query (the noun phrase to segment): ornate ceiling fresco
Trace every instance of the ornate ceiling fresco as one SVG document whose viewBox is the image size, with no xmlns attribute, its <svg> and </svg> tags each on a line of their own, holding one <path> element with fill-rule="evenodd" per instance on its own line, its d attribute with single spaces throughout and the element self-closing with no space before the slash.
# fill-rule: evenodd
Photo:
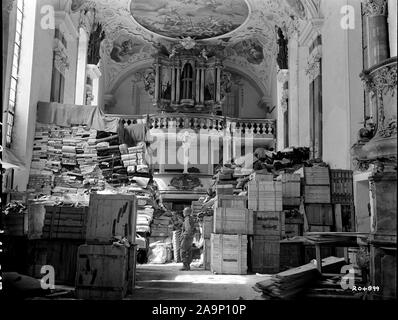
<svg viewBox="0 0 398 320">
<path fill-rule="evenodd" d="M 208 1 L 192 0 L 132 0 L 130 8 L 133 17 L 140 25 L 153 32 L 169 38 L 183 38 L 190 37 L 196 39 L 203 39 L 217 37 L 229 33 L 244 23 L 248 16 L 249 11 L 246 2 L 241 0 L 212 0 Z"/>
<path fill-rule="evenodd" d="M 94 9 L 97 22 L 102 24 L 106 36 L 101 45 L 101 60 L 107 91 L 112 91 L 120 79 L 133 70 L 149 66 L 155 53 L 161 48 L 171 54 L 176 46 L 197 46 L 205 47 L 207 52 L 214 51 L 221 55 L 226 66 L 235 68 L 249 75 L 256 82 L 261 84 L 264 95 L 269 95 L 271 88 L 271 74 L 276 66 L 275 61 L 278 48 L 277 43 L 276 26 L 280 27 L 288 38 L 306 18 L 310 7 L 307 3 L 313 4 L 320 0 L 94 0 L 72 0 L 72 11 L 80 11 L 82 15 Z"/>
</svg>

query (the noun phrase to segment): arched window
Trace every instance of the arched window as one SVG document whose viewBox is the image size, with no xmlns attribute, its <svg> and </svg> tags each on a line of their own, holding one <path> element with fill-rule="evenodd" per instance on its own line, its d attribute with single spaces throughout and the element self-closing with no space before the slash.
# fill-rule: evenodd
<svg viewBox="0 0 398 320">
<path fill-rule="evenodd" d="M 181 99 L 193 99 L 193 70 L 192 66 L 188 63 L 184 66 L 181 81 Z"/>
</svg>

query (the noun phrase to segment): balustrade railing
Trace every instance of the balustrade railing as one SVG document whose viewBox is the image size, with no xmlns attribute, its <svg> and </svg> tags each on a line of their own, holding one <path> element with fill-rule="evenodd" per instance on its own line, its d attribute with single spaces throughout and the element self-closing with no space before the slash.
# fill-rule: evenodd
<svg viewBox="0 0 398 320">
<path fill-rule="evenodd" d="M 137 115 L 108 115 L 111 116 L 116 116 L 122 118 L 127 124 L 136 123 L 147 123 L 150 129 L 176 129 L 177 131 L 181 129 L 188 129 L 196 131 L 205 130 L 214 131 L 221 131 L 226 130 L 233 134 L 249 134 L 265 136 L 275 138 L 276 134 L 276 120 L 272 119 L 248 119 L 209 115 L 200 114 L 178 113 L 174 114 L 170 113 L 163 113 L 159 114 Z"/>
</svg>

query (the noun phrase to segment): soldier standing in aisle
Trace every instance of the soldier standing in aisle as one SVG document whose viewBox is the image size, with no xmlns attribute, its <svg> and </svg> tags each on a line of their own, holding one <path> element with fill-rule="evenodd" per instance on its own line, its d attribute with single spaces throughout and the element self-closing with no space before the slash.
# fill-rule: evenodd
<svg viewBox="0 0 398 320">
<path fill-rule="evenodd" d="M 193 219 L 191 215 L 192 211 L 190 207 L 186 207 L 183 211 L 184 218 L 184 222 L 182 228 L 182 235 L 180 247 L 181 249 L 181 257 L 183 262 L 183 266 L 182 271 L 190 271 L 190 264 L 192 260 L 192 246 L 194 234 L 194 223 Z"/>
</svg>

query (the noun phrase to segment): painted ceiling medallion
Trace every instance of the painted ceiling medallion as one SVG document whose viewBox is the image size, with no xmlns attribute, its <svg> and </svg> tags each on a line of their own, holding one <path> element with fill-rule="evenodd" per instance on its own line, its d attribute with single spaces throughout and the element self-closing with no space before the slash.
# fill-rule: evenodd
<svg viewBox="0 0 398 320">
<path fill-rule="evenodd" d="M 249 13 L 249 8 L 245 1 L 241 0 L 142 0 L 132 0 L 130 9 L 133 17 L 137 22 L 145 28 L 155 33 L 166 37 L 179 39 L 190 37 L 197 40 L 217 37 L 228 33 L 236 29 L 246 21 Z"/>
</svg>

